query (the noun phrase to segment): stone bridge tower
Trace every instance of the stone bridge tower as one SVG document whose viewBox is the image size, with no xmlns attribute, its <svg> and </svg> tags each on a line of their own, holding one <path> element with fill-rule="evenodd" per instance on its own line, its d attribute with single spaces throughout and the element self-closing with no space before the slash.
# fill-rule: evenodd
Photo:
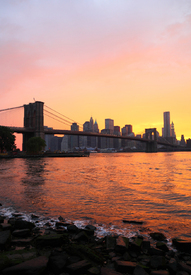
<svg viewBox="0 0 191 275">
<path fill-rule="evenodd" d="M 145 129 L 145 138 L 148 139 L 150 140 L 146 143 L 146 152 L 157 152 L 157 141 L 156 128 L 151 128 L 149 129 Z"/>
<path fill-rule="evenodd" d="M 44 106 L 44 102 L 38 101 L 33 102 L 35 103 L 29 103 L 28 105 L 24 105 L 24 127 L 28 129 L 32 129 L 30 133 L 24 133 L 23 136 L 23 151 L 26 151 L 26 143 L 30 137 L 40 137 L 44 139 L 44 114 L 43 110 Z"/>
</svg>

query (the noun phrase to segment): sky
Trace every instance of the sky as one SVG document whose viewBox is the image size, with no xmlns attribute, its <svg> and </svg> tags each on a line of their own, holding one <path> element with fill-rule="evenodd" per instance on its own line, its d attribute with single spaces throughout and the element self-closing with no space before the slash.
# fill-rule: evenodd
<svg viewBox="0 0 191 275">
<path fill-rule="evenodd" d="M 180 140 L 182 134 L 187 138 L 191 138 L 190 118 L 191 112 L 191 0 L 185 0 L 61 0 L 0 0 L 0 110 L 29 103 L 35 100 L 42 101 L 51 108 L 82 124 L 92 116 L 95 121 L 96 118 L 100 130 L 105 128 L 105 118 L 110 118 L 114 120 L 114 124 L 122 127 L 126 124 L 132 124 L 134 134 L 143 133 L 145 128 L 156 128 L 162 135 L 163 119 L 163 112 L 170 111 L 170 120 L 174 122 L 176 137 Z M 59 127 L 47 118 L 45 122 L 48 126 Z M 67 128 L 63 124 L 61 128 Z M 14 114 L 15 119 L 19 116 Z"/>
</svg>

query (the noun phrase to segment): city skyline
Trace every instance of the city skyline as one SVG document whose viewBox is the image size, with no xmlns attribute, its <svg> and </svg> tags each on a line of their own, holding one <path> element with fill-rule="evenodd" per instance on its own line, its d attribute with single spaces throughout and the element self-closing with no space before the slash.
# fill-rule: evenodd
<svg viewBox="0 0 191 275">
<path fill-rule="evenodd" d="M 162 136 L 163 119 L 162 115 L 165 110 L 169 110 L 175 125 L 176 135 L 179 141 L 183 133 L 186 139 L 191 138 L 191 130 L 189 120 L 191 116 L 190 102 L 191 98 L 190 66 L 191 62 L 191 2 L 187 0 L 180 1 L 176 0 L 148 0 L 146 6 L 143 0 L 132 1 L 128 0 L 110 1 L 73 1 L 75 0 L 59 2 L 53 0 L 36 2 L 30 0 L 26 1 L 6 1 L 0 0 L 1 32 L 1 42 L 0 46 L 1 58 L 0 74 L 1 80 L 0 99 L 0 109 L 3 109 L 29 103 L 34 99 L 45 102 L 54 109 L 77 121 L 84 122 L 90 115 L 98 120 L 100 129 L 104 129 L 104 118 L 114 118 L 115 124 L 123 127 L 128 123 L 132 123 L 135 134 L 142 133 L 143 129 L 155 127 Z M 51 125 L 47 119 L 46 125 Z"/>
</svg>

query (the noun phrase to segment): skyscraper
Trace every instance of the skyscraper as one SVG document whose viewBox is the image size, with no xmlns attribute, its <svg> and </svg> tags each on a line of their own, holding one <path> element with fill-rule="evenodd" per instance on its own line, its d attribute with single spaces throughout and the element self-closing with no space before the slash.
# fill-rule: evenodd
<svg viewBox="0 0 191 275">
<path fill-rule="evenodd" d="M 170 112 L 165 112 L 163 113 L 164 119 L 164 135 L 165 139 L 166 137 L 170 137 L 171 135 L 170 119 Z"/>
</svg>

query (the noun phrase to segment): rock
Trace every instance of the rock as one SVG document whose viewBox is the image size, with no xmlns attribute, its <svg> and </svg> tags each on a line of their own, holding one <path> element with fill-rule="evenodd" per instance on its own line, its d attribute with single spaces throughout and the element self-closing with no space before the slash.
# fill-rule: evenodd
<svg viewBox="0 0 191 275">
<path fill-rule="evenodd" d="M 96 229 L 96 227 L 92 225 L 88 225 L 84 228 L 86 229 L 95 231 Z"/>
<path fill-rule="evenodd" d="M 1 202 L 0 205 L 1 206 L 2 206 Z"/>
<path fill-rule="evenodd" d="M 73 225 L 69 225 L 68 224 L 67 229 L 70 233 L 77 233 L 79 229 L 78 228 L 78 227 L 72 224 Z"/>
<path fill-rule="evenodd" d="M 45 235 L 37 237 L 35 241 L 35 245 L 38 247 L 58 247 L 62 246 L 65 240 L 64 236 L 61 234 L 48 234 L 50 235 Z"/>
<path fill-rule="evenodd" d="M 116 240 L 116 246 L 115 248 L 117 252 L 121 252 L 122 253 L 126 251 L 128 249 L 129 239 L 121 236 L 119 236 Z"/>
<path fill-rule="evenodd" d="M 14 274 L 15 275 L 31 275 L 42 274 L 45 270 L 47 266 L 48 260 L 45 256 L 42 256 L 35 258 L 13 266 L 8 268 L 5 268 L 2 273 L 3 274 L 10 275 Z"/>
<path fill-rule="evenodd" d="M 189 239 L 185 240 L 179 239 L 174 238 L 173 240 L 172 238 L 172 242 L 175 247 L 179 250 L 185 252 L 191 253 L 191 240 Z"/>
<path fill-rule="evenodd" d="M 10 230 L 11 232 L 12 228 L 12 225 L 10 224 L 4 223 L 0 223 L 0 226 L 1 230 L 6 231 L 6 230 Z"/>
<path fill-rule="evenodd" d="M 116 239 L 115 238 L 110 236 L 106 236 L 105 239 L 106 245 L 106 249 L 109 250 L 114 250 L 116 245 Z"/>
<path fill-rule="evenodd" d="M 92 268 L 88 269 L 88 274 L 91 275 L 99 275 L 100 273 L 100 269 L 96 267 L 90 267 Z"/>
<path fill-rule="evenodd" d="M 137 265 L 134 270 L 133 275 L 148 275 L 148 274 L 141 266 Z"/>
<path fill-rule="evenodd" d="M 143 221 L 139 221 L 127 220 L 123 220 L 123 223 L 127 223 L 136 224 L 143 224 L 144 222 Z"/>
<path fill-rule="evenodd" d="M 11 232 L 8 230 L 0 232 L 0 250 L 5 250 L 9 248 L 11 240 Z"/>
<path fill-rule="evenodd" d="M 152 275 L 170 275 L 168 271 L 164 270 L 156 270 L 158 271 L 153 271 L 149 274 Z"/>
<path fill-rule="evenodd" d="M 131 244 L 131 250 L 135 251 L 136 252 L 140 252 L 143 240 L 142 238 L 136 238 Z"/>
<path fill-rule="evenodd" d="M 142 245 L 143 252 L 144 250 L 148 251 L 150 248 L 150 241 L 143 240 Z"/>
<path fill-rule="evenodd" d="M 169 271 L 170 271 L 171 274 L 176 274 L 177 270 L 177 263 L 176 259 L 172 258 L 169 260 L 169 261 L 167 266 Z"/>
<path fill-rule="evenodd" d="M 163 233 L 157 232 L 153 232 L 155 233 L 150 233 L 150 235 L 154 240 L 161 241 L 166 241 L 166 238 Z"/>
<path fill-rule="evenodd" d="M 162 250 L 152 247 L 150 247 L 150 249 L 148 251 L 150 255 L 156 255 L 161 256 L 165 255 L 165 252 Z"/>
<path fill-rule="evenodd" d="M 66 226 L 70 224 L 63 222 L 59 221 L 61 222 L 56 222 L 55 227 L 56 225 L 56 228 L 66 227 L 68 227 Z"/>
<path fill-rule="evenodd" d="M 183 271 L 179 271 L 175 274 L 178 275 L 189 275 L 187 272 Z"/>
<path fill-rule="evenodd" d="M 101 270 L 101 275 L 121 275 L 123 274 L 116 271 L 106 267 L 102 267 Z"/>
<path fill-rule="evenodd" d="M 40 217 L 34 214 L 31 214 L 31 218 L 34 219 L 38 219 Z"/>
<path fill-rule="evenodd" d="M 67 268 L 68 272 L 71 272 L 73 274 L 79 274 L 81 272 L 85 272 L 90 268 L 91 264 L 86 260 L 81 260 L 83 261 L 79 261 L 79 262 L 68 265 Z"/>
<path fill-rule="evenodd" d="M 0 216 L 0 223 L 4 223 L 4 217 L 2 216 Z"/>
<path fill-rule="evenodd" d="M 151 256 L 150 263 L 151 267 L 155 269 L 165 269 L 166 265 L 166 261 L 164 256 Z"/>
<path fill-rule="evenodd" d="M 20 238 L 18 239 L 12 239 L 11 241 L 11 245 L 16 246 L 22 247 L 26 247 L 32 244 L 33 238 L 26 238 L 22 239 Z"/>
<path fill-rule="evenodd" d="M 123 273 L 127 272 L 132 273 L 133 273 L 135 268 L 137 264 L 135 262 L 125 261 L 116 261 L 116 270 Z"/>
<path fill-rule="evenodd" d="M 65 266 L 68 258 L 68 254 L 65 252 L 55 252 L 51 254 L 49 258 L 48 266 L 54 273 L 55 274 L 59 274 L 64 271 Z"/>
<path fill-rule="evenodd" d="M 74 240 L 78 241 L 76 240 L 80 241 L 78 240 L 88 242 L 89 241 L 89 237 L 87 235 L 84 231 L 81 231 L 81 232 L 74 236 L 73 240 Z"/>
<path fill-rule="evenodd" d="M 58 219 L 60 221 L 64 221 L 64 218 L 61 216 L 59 216 Z"/>
<path fill-rule="evenodd" d="M 191 267 L 183 262 L 178 262 L 178 269 L 181 269 L 179 270 L 184 271 L 190 274 L 191 274 Z"/>
<path fill-rule="evenodd" d="M 35 226 L 35 224 L 27 221 L 21 220 L 15 220 L 14 227 L 16 229 L 27 229 L 32 230 Z"/>
<path fill-rule="evenodd" d="M 30 234 L 31 234 L 29 229 L 23 229 L 19 230 L 16 230 L 12 232 L 12 235 L 16 237 L 24 237 L 22 238 L 30 236 Z"/>
<path fill-rule="evenodd" d="M 169 249 L 165 243 L 161 242 L 157 242 L 156 244 L 156 248 L 157 248 L 164 251 L 164 252 L 168 252 L 169 250 Z"/>
</svg>

